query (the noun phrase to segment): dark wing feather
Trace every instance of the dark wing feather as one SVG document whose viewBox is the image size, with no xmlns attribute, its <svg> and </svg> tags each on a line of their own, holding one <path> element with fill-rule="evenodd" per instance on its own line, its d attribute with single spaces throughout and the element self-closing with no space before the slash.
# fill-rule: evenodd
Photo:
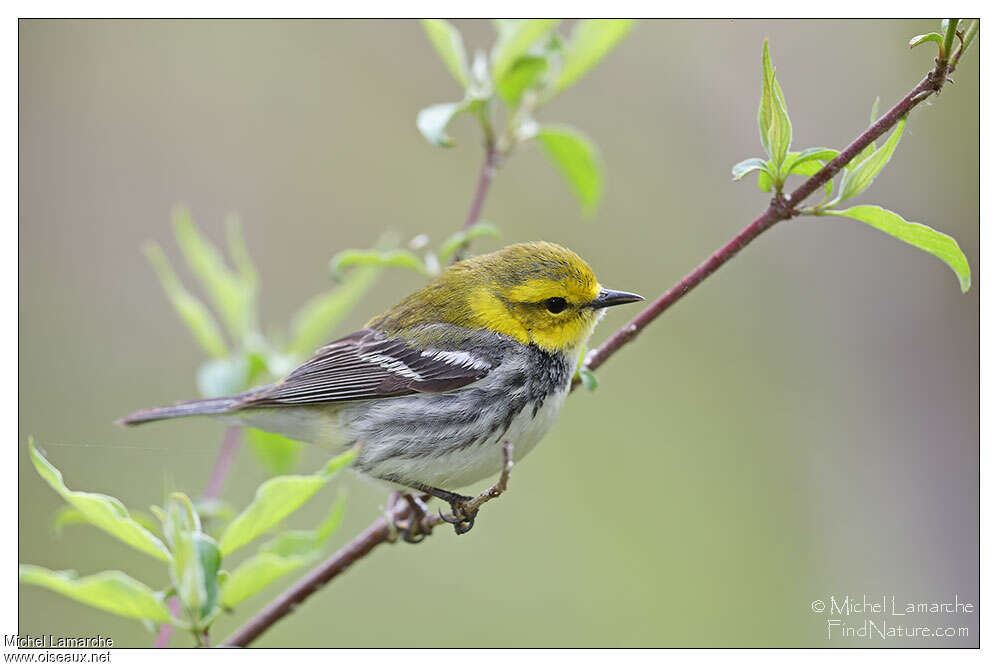
<svg viewBox="0 0 999 668">
<path fill-rule="evenodd" d="M 232 408 L 271 407 L 395 397 L 422 392 L 442 392 L 462 387 L 482 378 L 492 369 L 492 362 L 472 353 L 461 351 L 419 350 L 400 340 L 387 338 L 376 330 L 364 329 L 320 348 L 314 357 L 301 365 L 283 380 L 245 399 Z"/>
</svg>

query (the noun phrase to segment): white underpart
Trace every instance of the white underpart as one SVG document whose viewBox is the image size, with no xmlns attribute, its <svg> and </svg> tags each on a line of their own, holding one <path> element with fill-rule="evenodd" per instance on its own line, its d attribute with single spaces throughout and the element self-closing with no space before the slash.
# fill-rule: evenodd
<svg viewBox="0 0 999 668">
<path fill-rule="evenodd" d="M 463 351 L 451 351 L 428 350 L 421 352 L 421 356 L 427 357 L 450 364 L 478 370 L 486 370 L 490 369 L 492 365 L 479 359 L 467 352 Z"/>
<path fill-rule="evenodd" d="M 411 459 L 389 458 L 381 461 L 369 474 L 378 477 L 386 476 L 418 481 L 422 483 L 450 491 L 461 489 L 480 481 L 498 475 L 503 463 L 502 442 L 508 440 L 514 447 L 514 462 L 519 461 L 533 449 L 555 423 L 568 392 L 568 386 L 562 391 L 549 396 L 535 417 L 532 404 L 527 406 L 514 418 L 507 430 L 481 443 L 453 452 L 442 452 L 429 457 Z M 374 441 L 363 445 L 375 459 L 379 458 L 378 450 L 388 445 L 384 442 Z"/>
<path fill-rule="evenodd" d="M 365 354 L 360 356 L 362 360 L 377 364 L 389 371 L 410 379 L 419 381 L 424 379 L 421 375 L 403 362 L 390 356 L 378 354 Z"/>
</svg>

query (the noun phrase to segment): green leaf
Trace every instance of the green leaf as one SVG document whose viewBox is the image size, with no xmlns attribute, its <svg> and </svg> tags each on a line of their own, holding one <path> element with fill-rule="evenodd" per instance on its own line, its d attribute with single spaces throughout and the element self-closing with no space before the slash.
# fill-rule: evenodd
<svg viewBox="0 0 999 668">
<path fill-rule="evenodd" d="M 241 562 L 229 575 L 222 590 L 222 605 L 227 608 L 232 608 L 265 588 L 282 577 L 297 570 L 311 561 L 311 558 L 301 556 L 285 557 L 270 553 L 259 553 Z"/>
<path fill-rule="evenodd" d="M 500 96 L 509 108 L 513 109 L 518 106 L 525 90 L 535 85 L 547 66 L 547 61 L 540 57 L 525 56 L 518 59 L 498 83 L 497 88 Z"/>
<path fill-rule="evenodd" d="M 827 210 L 823 213 L 856 219 L 935 256 L 950 266 L 958 278 L 962 292 L 967 292 L 971 283 L 970 269 L 967 259 L 954 239 L 923 224 L 907 221 L 896 213 L 878 206 L 862 205 L 843 210 Z"/>
<path fill-rule="evenodd" d="M 281 577 L 316 559 L 325 543 L 338 527 L 343 515 L 344 504 L 342 496 L 334 506 L 330 514 L 317 529 L 306 531 L 291 531 L 283 533 L 262 546 L 258 554 L 241 563 L 230 576 L 223 587 L 222 594 L 223 605 L 230 608 L 258 592 Z"/>
<path fill-rule="evenodd" d="M 563 176 L 578 199 L 584 215 L 593 215 L 602 197 L 603 181 L 602 169 L 596 149 L 587 138 L 574 129 L 563 126 L 545 126 L 538 130 L 537 137 L 549 157 Z"/>
<path fill-rule="evenodd" d="M 208 354 L 217 357 L 225 357 L 228 353 L 227 347 L 218 323 L 204 304 L 184 289 L 160 247 L 153 243 L 147 243 L 144 248 L 145 255 L 159 278 L 162 287 L 168 298 L 195 339 Z"/>
<path fill-rule="evenodd" d="M 596 375 L 590 370 L 586 368 L 581 368 L 579 372 L 580 378 L 584 387 L 590 391 L 595 391 L 598 387 L 598 383 Z"/>
<path fill-rule="evenodd" d="M 553 86 L 555 93 L 561 92 L 572 85 L 604 58 L 628 33 L 635 22 L 629 19 L 589 19 L 578 21 L 573 30 L 572 35 L 564 52 L 562 69 Z"/>
<path fill-rule="evenodd" d="M 371 266 L 405 268 L 410 269 L 422 274 L 426 274 L 426 268 L 422 260 L 409 250 L 397 250 L 383 251 L 368 249 L 349 249 L 338 253 L 330 261 L 330 270 L 334 277 L 340 277 L 347 268 L 358 266 Z"/>
<path fill-rule="evenodd" d="M 249 382 L 250 365 L 246 355 L 241 354 L 232 357 L 210 359 L 199 366 L 196 375 L 197 386 L 202 396 L 207 397 L 216 397 L 234 394 L 247 389 Z"/>
<path fill-rule="evenodd" d="M 290 472 L 298 460 L 304 446 L 300 443 L 283 436 L 254 429 L 245 429 L 246 439 L 257 460 L 270 475 L 280 475 Z"/>
<path fill-rule="evenodd" d="M 67 503 L 78 510 L 89 522 L 132 547 L 164 561 L 170 561 L 171 557 L 165 545 L 153 534 L 132 518 L 122 502 L 116 498 L 102 494 L 71 491 L 65 486 L 61 472 L 52 465 L 35 447 L 33 441 L 29 441 L 29 450 L 31 459 L 38 473 Z"/>
<path fill-rule="evenodd" d="M 761 192 L 769 192 L 774 186 L 774 182 L 771 174 L 769 170 L 758 172 L 758 187 Z"/>
<path fill-rule="evenodd" d="M 768 171 L 768 167 L 767 162 L 759 158 L 750 158 L 737 163 L 732 168 L 732 172 L 733 180 L 739 180 L 749 173 L 757 170 Z"/>
<path fill-rule="evenodd" d="M 220 252 L 201 233 L 186 210 L 180 209 L 174 213 L 173 223 L 175 236 L 190 269 L 202 284 L 234 340 L 241 341 L 255 328 L 255 298 L 254 287 L 245 283 L 239 276 L 228 268 Z"/>
<path fill-rule="evenodd" d="M 92 525 L 88 518 L 80 511 L 76 508 L 72 506 L 63 506 L 54 515 L 52 521 L 52 528 L 56 535 L 61 534 L 62 530 L 68 526 L 84 524 L 90 526 Z M 129 512 L 131 518 L 149 531 L 154 534 L 159 528 L 154 518 L 146 512 L 131 510 Z"/>
<path fill-rule="evenodd" d="M 355 451 L 351 450 L 331 460 L 323 470 L 311 475 L 289 475 L 273 478 L 263 483 L 258 489 L 254 499 L 248 507 L 227 526 L 219 542 L 221 553 L 227 555 L 256 538 L 274 526 L 301 506 L 321 488 L 341 469 L 351 463 L 356 455 Z"/>
<path fill-rule="evenodd" d="M 876 151 L 877 147 L 874 141 L 866 146 L 855 156 L 848 162 L 843 171 L 843 180 L 845 180 L 847 174 Z M 875 98 L 870 115 L 870 123 L 872 126 L 877 119 L 877 114 L 880 100 L 879 96 Z"/>
<path fill-rule="evenodd" d="M 181 493 L 174 493 L 163 516 L 164 531 L 172 547 L 173 559 L 170 569 L 172 582 L 179 598 L 192 621 L 199 625 L 214 611 L 219 599 L 218 573 L 221 557 L 216 541 L 202 532 L 200 519 L 189 498 Z"/>
<path fill-rule="evenodd" d="M 884 167 L 890 160 L 903 132 L 907 119 L 903 117 L 898 123 L 894 131 L 886 143 L 877 149 L 843 177 L 835 203 L 843 202 L 865 191 Z"/>
<path fill-rule="evenodd" d="M 234 509 L 231 504 L 216 498 L 202 498 L 193 503 L 195 511 L 202 520 L 210 520 L 214 519 L 226 522 L 232 519 L 236 514 Z"/>
<path fill-rule="evenodd" d="M 787 175 L 794 174 L 810 177 L 822 169 L 826 164 L 820 160 L 807 160 L 799 161 L 795 160 L 795 163 L 789 171 Z M 833 185 L 833 179 L 825 181 L 823 185 L 827 198 L 832 193 Z"/>
<path fill-rule="evenodd" d="M 211 615 L 219 601 L 220 593 L 218 574 L 221 558 L 217 543 L 209 536 L 200 532 L 191 534 L 175 548 L 175 577 L 174 584 L 181 600 L 187 610 L 195 614 L 195 621 L 203 620 Z"/>
<path fill-rule="evenodd" d="M 504 28 L 492 50 L 492 80 L 496 82 L 501 81 L 517 59 L 524 55 L 533 44 L 545 37 L 560 21 L 556 19 L 528 19 L 520 21 L 515 24 L 507 24 L 509 29 Z"/>
<path fill-rule="evenodd" d="M 146 585 L 119 571 L 106 571 L 79 579 L 73 571 L 54 571 L 35 565 L 19 565 L 18 573 L 20 582 L 45 588 L 84 604 L 128 618 L 149 620 L 158 623 L 170 623 L 170 613 L 161 598 Z"/>
<path fill-rule="evenodd" d="M 257 272 L 247 249 L 241 226 L 237 217 L 229 217 L 226 222 L 226 231 L 229 254 L 230 259 L 237 270 L 244 285 L 254 294 L 259 284 Z"/>
<path fill-rule="evenodd" d="M 495 225 L 486 221 L 479 221 L 467 229 L 461 230 L 449 236 L 443 243 L 438 252 L 438 256 L 441 263 L 445 263 L 461 248 L 476 238 L 485 237 L 501 238 L 502 234 L 499 228 Z"/>
<path fill-rule="evenodd" d="M 909 40 L 909 47 L 912 48 L 920 44 L 928 42 L 936 42 L 941 49 L 944 42 L 944 36 L 935 32 L 924 34 L 915 36 Z"/>
<path fill-rule="evenodd" d="M 771 62 L 768 40 L 764 40 L 763 54 L 763 87 L 758 118 L 762 144 L 779 174 L 792 139 L 792 127 L 782 92 L 776 78 L 776 72 Z"/>
<path fill-rule="evenodd" d="M 455 116 L 467 109 L 465 102 L 457 103 L 443 103 L 430 106 L 419 111 L 417 115 L 417 127 L 426 140 L 432 144 L 441 147 L 454 147 L 454 141 L 446 132 L 448 126 Z"/>
<path fill-rule="evenodd" d="M 289 351 L 298 356 L 310 355 L 316 348 L 328 341 L 332 331 L 350 312 L 373 283 L 382 270 L 380 266 L 362 266 L 354 270 L 334 288 L 307 301 L 292 318 Z"/>
<path fill-rule="evenodd" d="M 799 164 L 807 162 L 820 161 L 820 164 L 829 162 L 835 158 L 839 153 L 837 150 L 825 148 L 810 148 L 800 153 L 788 154 L 785 170 L 786 175 L 794 173 L 801 174 L 806 172 L 794 171 Z M 816 173 L 813 171 L 810 175 Z"/>
<path fill-rule="evenodd" d="M 454 26 L 445 20 L 435 19 L 423 19 L 422 25 L 431 43 L 451 74 L 464 89 L 469 87 L 469 78 L 466 55 L 461 34 Z"/>
</svg>

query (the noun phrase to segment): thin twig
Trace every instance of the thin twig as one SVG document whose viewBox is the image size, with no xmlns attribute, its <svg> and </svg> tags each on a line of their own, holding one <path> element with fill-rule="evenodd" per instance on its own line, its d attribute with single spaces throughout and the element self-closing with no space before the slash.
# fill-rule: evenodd
<svg viewBox="0 0 999 668">
<path fill-rule="evenodd" d="M 852 158 L 886 132 L 911 110 L 935 92 L 941 91 L 948 75 L 954 68 L 956 61 L 948 64 L 945 58 L 908 94 L 823 168 L 792 193 L 772 202 L 766 210 L 731 240 L 619 330 L 588 356 L 586 366 L 592 370 L 597 368 L 671 306 L 734 256 L 750 242 L 779 221 L 789 219 L 798 213 L 796 207 L 839 172 Z M 246 646 L 324 585 L 383 542 L 389 541 L 393 534 L 386 518 L 381 517 L 333 556 L 293 585 L 224 642 L 228 646 Z M 492 176 L 488 154 L 478 189 L 466 225 L 474 224 Z M 401 500 L 389 514 L 398 521 L 406 520 L 411 511 L 409 505 Z M 505 465 L 500 479 L 505 489 L 504 476 L 508 478 L 509 470 Z M 441 521 L 433 517 L 429 522 L 432 527 Z M 483 494 L 500 487 L 499 482 Z"/>
<path fill-rule="evenodd" d="M 474 196 L 464 223 L 461 229 L 466 230 L 478 222 L 490 186 L 495 175 L 499 168 L 502 157 L 501 151 L 496 147 L 495 142 L 490 140 L 486 144 L 484 161 L 480 171 L 479 177 Z M 460 261 L 467 247 L 467 242 L 461 245 L 455 252 L 451 262 Z"/>
<path fill-rule="evenodd" d="M 204 499 L 217 499 L 220 495 L 229 471 L 237 453 L 241 442 L 241 427 L 231 426 L 226 429 L 216 457 L 210 477 L 203 494 Z M 154 644 L 154 648 L 166 648 L 171 638 L 175 628 L 169 624 L 164 624 L 160 629 Z M 169 607 L 172 616 L 176 617 L 180 611 L 180 600 L 174 595 L 170 600 Z M 208 634 L 206 630 L 203 640 L 206 644 L 208 641 Z"/>
<path fill-rule="evenodd" d="M 208 499 L 216 499 L 220 496 L 228 474 L 239 448 L 241 440 L 241 428 L 237 426 L 231 426 L 226 429 L 209 479 L 204 491 L 203 498 Z"/>
<path fill-rule="evenodd" d="M 513 452 L 513 445 L 509 440 L 504 440 L 502 447 L 502 467 L 498 481 L 466 504 L 466 509 L 472 511 L 476 510 L 485 503 L 500 496 L 507 490 L 510 474 L 514 465 Z"/>
</svg>

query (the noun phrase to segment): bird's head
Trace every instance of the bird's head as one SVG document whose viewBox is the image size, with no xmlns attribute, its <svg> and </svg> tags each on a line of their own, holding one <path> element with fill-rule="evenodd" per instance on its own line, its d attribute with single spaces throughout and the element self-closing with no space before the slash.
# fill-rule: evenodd
<svg viewBox="0 0 999 668">
<path fill-rule="evenodd" d="M 590 268 L 575 252 L 546 241 L 511 245 L 495 252 L 474 257 L 452 265 L 437 279 L 368 324 L 389 332 L 414 334 L 423 326 L 437 321 L 477 329 L 488 329 L 526 344 L 530 343 L 549 351 L 569 351 L 575 349 L 588 338 L 607 307 L 642 300 L 638 295 L 606 289 L 601 286 Z"/>
</svg>

